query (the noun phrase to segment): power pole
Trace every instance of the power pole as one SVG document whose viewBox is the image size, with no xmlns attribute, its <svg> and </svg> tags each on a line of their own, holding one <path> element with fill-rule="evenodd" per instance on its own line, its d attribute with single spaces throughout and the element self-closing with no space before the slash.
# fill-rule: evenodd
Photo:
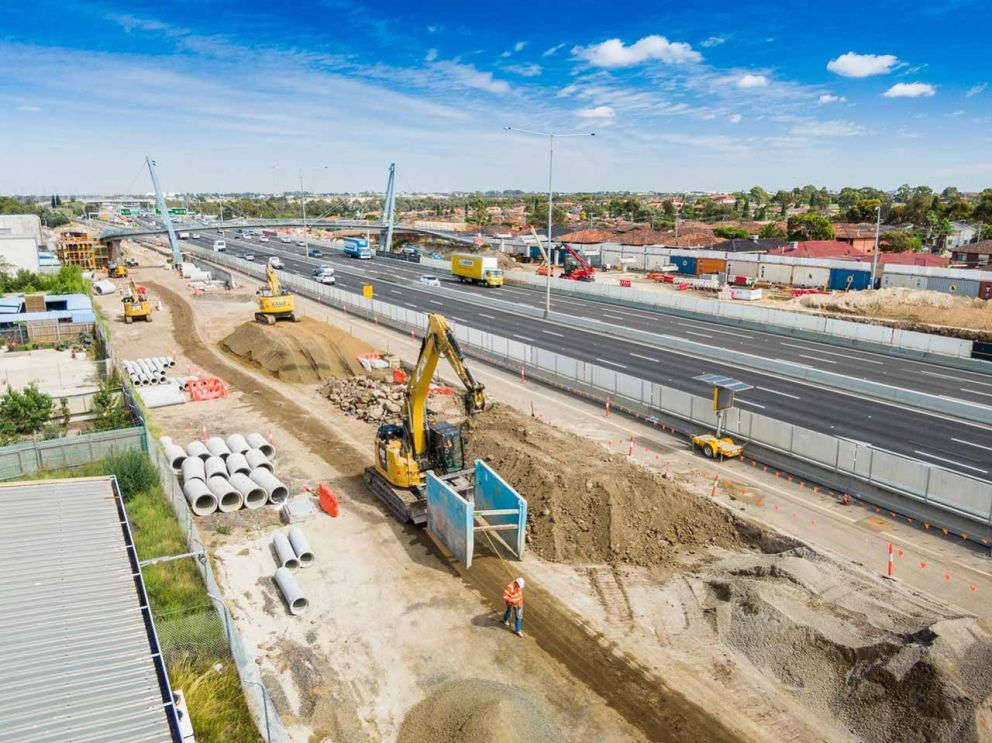
<svg viewBox="0 0 992 743">
<path fill-rule="evenodd" d="M 381 221 L 380 242 L 380 249 L 388 251 L 391 249 L 394 225 L 395 193 L 395 162 L 389 165 L 387 186 L 383 208 Z"/>
<path fill-rule="evenodd" d="M 182 259 L 177 239 L 168 210 L 163 193 L 160 187 L 155 168 L 156 163 L 148 156 L 146 156 L 146 163 L 149 170 L 156 196 L 156 200 L 162 219 L 167 231 L 170 247 L 172 254 L 174 268 L 179 269 Z"/>
</svg>

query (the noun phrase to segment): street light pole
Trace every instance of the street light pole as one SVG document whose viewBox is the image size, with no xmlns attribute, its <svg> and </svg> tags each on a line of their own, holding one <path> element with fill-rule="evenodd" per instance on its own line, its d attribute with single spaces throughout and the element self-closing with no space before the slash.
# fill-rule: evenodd
<svg viewBox="0 0 992 743">
<path fill-rule="evenodd" d="M 304 241 L 305 257 L 309 257 L 308 236 L 306 220 L 306 209 L 305 196 L 303 186 L 302 169 L 299 174 L 300 190 L 300 195 L 302 206 L 302 215 L 304 235 Z"/>
<path fill-rule="evenodd" d="M 881 209 L 880 204 L 876 209 L 877 216 L 872 263 L 871 270 L 871 285 L 870 289 L 874 291 L 879 249 L 880 225 L 880 211 Z"/>
<path fill-rule="evenodd" d="M 553 206 L 553 164 L 554 142 L 555 137 L 576 137 L 595 136 L 595 132 L 560 134 L 535 131 L 506 126 L 505 130 L 520 132 L 536 136 L 547 137 L 549 142 L 549 181 L 548 192 L 547 247 L 548 264 L 546 275 L 546 291 L 544 317 L 548 317 L 550 313 L 551 281 L 552 271 L 557 259 L 557 255 L 552 246 Z"/>
</svg>

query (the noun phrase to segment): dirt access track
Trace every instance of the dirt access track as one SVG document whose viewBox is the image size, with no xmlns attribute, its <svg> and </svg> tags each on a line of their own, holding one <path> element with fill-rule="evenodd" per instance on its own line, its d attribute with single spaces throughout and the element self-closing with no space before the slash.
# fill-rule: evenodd
<svg viewBox="0 0 992 743">
<path fill-rule="evenodd" d="M 437 626 L 435 618 L 424 618 L 425 624 L 397 630 L 397 641 L 427 632 L 438 635 L 439 645 L 434 652 L 456 659 L 464 655 L 464 663 L 437 662 L 438 667 L 425 669 L 417 684 L 447 680 L 442 669 L 458 678 L 472 672 L 491 674 L 500 664 L 515 670 L 509 680 L 547 701 L 571 740 L 611 740 L 722 741 L 748 737 L 672 689 L 660 677 L 608 644 L 551 594 L 536 587 L 528 592 L 527 639 L 520 641 L 509 633 L 493 632 L 490 613 L 500 610 L 502 588 L 512 576 L 507 565 L 496 558 L 482 559 L 460 580 L 459 602 L 472 601 L 478 610 L 461 618 L 466 628 Z M 395 555 L 375 566 L 378 549 L 373 543 L 355 544 L 355 549 L 364 549 L 370 583 L 383 579 L 378 570 L 405 572 L 428 563 L 427 576 L 419 588 L 429 605 L 441 584 L 451 584 L 456 571 L 435 548 L 423 530 L 395 525 L 366 491 L 360 475 L 370 459 L 368 442 L 352 440 L 315 413 L 305 400 L 292 399 L 214 348 L 214 339 L 202 339 L 192 301 L 171 281 L 144 280 L 150 291 L 167 305 L 183 355 L 201 370 L 221 377 L 241 393 L 242 401 L 254 414 L 278 427 L 277 442 L 290 435 L 298 446 L 333 470 L 335 476 L 325 478 L 359 517 L 353 529 L 368 530 L 368 521 L 375 521 L 379 540 L 385 530 L 404 550 L 411 565 L 397 565 Z M 365 657 L 387 677 L 411 673 L 400 656 L 394 659 L 398 666 Z M 328 730 L 349 730 L 356 740 L 377 739 L 358 735 L 359 722 L 337 723 Z M 384 619 L 371 611 L 361 616 L 364 628 Z M 373 727 L 384 737 L 390 737 L 391 724 L 378 722 Z M 290 669 L 294 661 L 283 658 L 273 676 Z M 263 537 L 248 550 L 257 553 L 270 537 Z M 249 592 L 249 585 L 228 587 L 239 594 Z M 260 634 L 260 645 L 273 639 L 268 631 Z M 491 668 L 478 660 L 492 653 Z M 463 647 L 459 648 L 457 637 L 469 631 Z M 347 611 L 362 613 L 362 607 L 350 605 Z M 293 619 L 280 619 L 279 625 L 291 626 Z M 237 308 L 247 314 L 251 305 L 240 304 Z M 389 686 L 388 678 L 375 682 Z M 232 559 L 219 550 L 222 560 Z M 357 585 L 345 590 L 361 591 Z M 324 693 L 335 691 L 333 683 Z M 274 648 L 273 657 L 283 657 Z M 355 577 L 366 571 L 354 570 Z"/>
</svg>

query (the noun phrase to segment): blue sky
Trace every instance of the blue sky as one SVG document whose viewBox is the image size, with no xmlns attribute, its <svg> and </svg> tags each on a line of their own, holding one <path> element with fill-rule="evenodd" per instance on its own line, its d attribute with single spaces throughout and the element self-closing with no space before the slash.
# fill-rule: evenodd
<svg viewBox="0 0 992 743">
<path fill-rule="evenodd" d="M 660 5 L 654 2 L 499 3 L 307 1 L 288 3 L 217 0 L 34 2 L 5 2 L 0 24 L 0 143 L 0 192 L 68 192 L 145 190 L 148 178 L 137 174 L 145 152 L 157 158 L 166 190 L 280 190 L 296 188 L 301 170 L 308 190 L 382 190 L 389 162 L 395 161 L 402 192 L 547 187 L 547 142 L 502 129 L 511 126 L 564 133 L 595 131 L 597 136 L 562 139 L 556 145 L 555 184 L 558 190 L 711 190 L 815 184 L 896 186 L 904 182 L 977 189 L 992 185 L 992 66 L 987 49 L 992 3 L 982 0 L 933 0 L 929 2 L 699 2 Z"/>
</svg>

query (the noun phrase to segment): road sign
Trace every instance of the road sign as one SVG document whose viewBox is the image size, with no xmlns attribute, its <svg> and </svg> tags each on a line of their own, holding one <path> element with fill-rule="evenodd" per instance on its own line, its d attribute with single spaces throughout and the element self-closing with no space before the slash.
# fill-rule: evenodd
<svg viewBox="0 0 992 743">
<path fill-rule="evenodd" d="M 363 297 L 369 299 L 373 298 L 373 284 L 363 284 L 362 289 Z"/>
<path fill-rule="evenodd" d="M 173 216 L 183 216 L 187 214 L 187 209 L 183 208 L 169 208 L 168 213 Z M 162 214 L 157 207 L 155 210 L 156 215 Z"/>
<path fill-rule="evenodd" d="M 137 216 L 137 210 L 133 210 L 128 208 L 121 208 L 119 212 L 121 216 Z"/>
</svg>

